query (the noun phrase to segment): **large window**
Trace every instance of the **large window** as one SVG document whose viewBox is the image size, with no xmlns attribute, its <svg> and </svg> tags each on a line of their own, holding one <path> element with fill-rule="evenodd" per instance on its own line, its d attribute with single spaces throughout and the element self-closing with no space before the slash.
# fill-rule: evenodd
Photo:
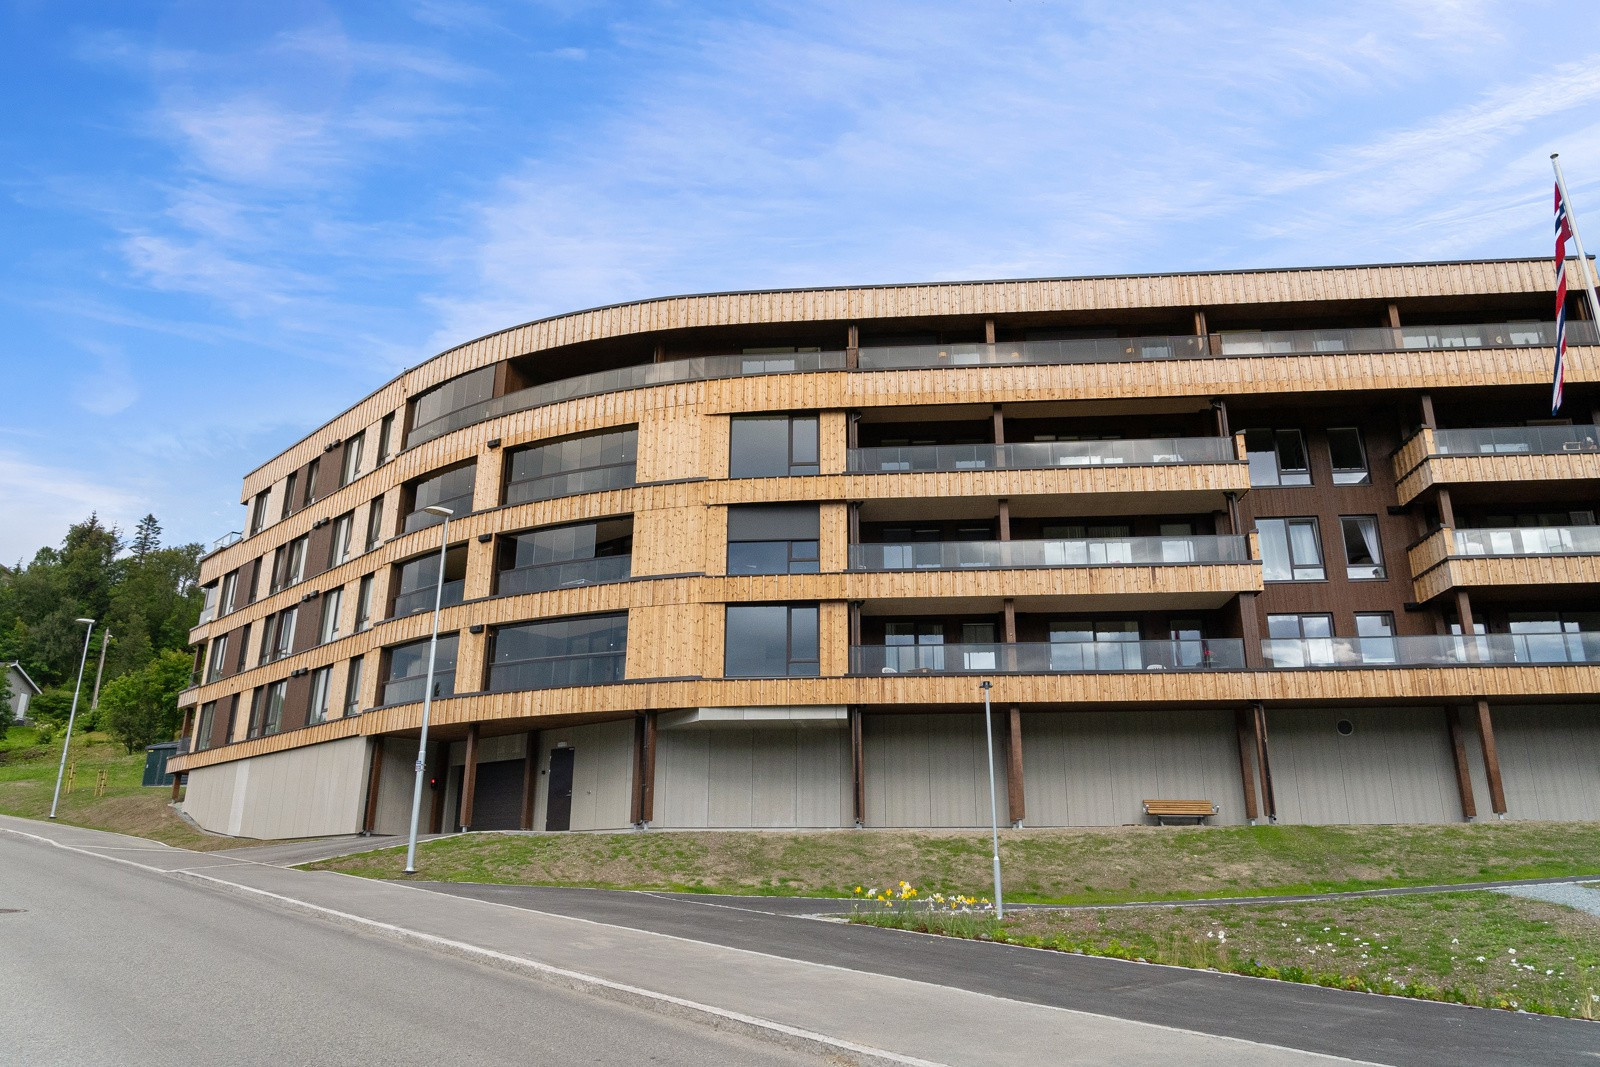
<svg viewBox="0 0 1600 1067">
<path fill-rule="evenodd" d="M 1309 463 L 1302 432 L 1297 429 L 1279 430 L 1256 429 L 1245 431 L 1245 441 L 1251 486 L 1305 486 L 1311 484 Z"/>
<path fill-rule="evenodd" d="M 457 412 L 492 398 L 495 373 L 495 367 L 486 367 L 460 376 L 420 395 L 411 402 L 409 444 L 426 440 L 477 420 L 469 418 L 464 421 L 450 418 Z"/>
<path fill-rule="evenodd" d="M 251 508 L 249 527 L 249 535 L 254 536 L 266 526 L 269 490 L 263 490 L 254 497 Z"/>
<path fill-rule="evenodd" d="M 636 482 L 637 431 L 634 426 L 553 441 L 511 452 L 507 466 L 505 503 L 513 504 L 631 486 Z"/>
<path fill-rule="evenodd" d="M 1600 658 L 1600 612 L 1568 611 L 1564 612 L 1511 612 L 1508 618 L 1515 660 L 1519 662 L 1550 663 L 1569 662 L 1593 662 Z"/>
<path fill-rule="evenodd" d="M 269 616 L 263 631 L 262 654 L 262 662 L 274 661 L 285 657 L 292 653 L 298 615 L 298 606 L 287 608 L 273 616 Z"/>
<path fill-rule="evenodd" d="M 1265 643 L 1265 658 L 1272 667 L 1282 668 L 1332 666 L 1336 662 L 1331 614 L 1272 614 L 1267 617 L 1268 639 Z"/>
<path fill-rule="evenodd" d="M 282 727 L 282 716 L 288 681 L 279 681 L 254 690 L 250 721 L 248 727 L 248 738 L 254 738 L 279 733 Z"/>
<path fill-rule="evenodd" d="M 474 461 L 414 482 L 410 488 L 412 505 L 404 523 L 404 531 L 410 532 L 441 523 L 442 517 L 426 512 L 425 508 L 436 505 L 449 509 L 455 519 L 471 512 L 474 494 L 476 466 Z"/>
<path fill-rule="evenodd" d="M 374 575 L 369 574 L 362 577 L 358 585 L 358 590 L 354 626 L 354 632 L 359 633 L 369 628 L 371 624 L 371 609 Z"/>
<path fill-rule="evenodd" d="M 1353 427 L 1331 428 L 1327 431 L 1334 485 L 1350 485 L 1367 484 L 1370 480 L 1368 462 L 1360 430 Z"/>
<path fill-rule="evenodd" d="M 224 634 L 214 640 L 210 646 L 210 656 L 205 677 L 207 683 L 214 682 L 221 677 L 225 664 L 230 635 Z"/>
<path fill-rule="evenodd" d="M 1397 660 L 1397 645 L 1393 614 L 1389 612 L 1367 612 L 1355 614 L 1357 638 L 1357 649 L 1361 662 L 1371 664 L 1394 664 Z"/>
<path fill-rule="evenodd" d="M 313 671 L 311 675 L 311 691 L 307 721 L 308 725 L 313 725 L 326 721 L 328 716 L 332 666 L 324 666 Z"/>
<path fill-rule="evenodd" d="M 340 565 L 349 558 L 352 536 L 354 512 L 347 512 L 335 519 L 332 526 L 328 564 L 329 568 Z"/>
<path fill-rule="evenodd" d="M 281 546 L 275 551 L 269 593 L 275 593 L 303 580 L 308 542 L 308 536 L 301 536 Z"/>
<path fill-rule="evenodd" d="M 815 573 L 819 570 L 819 508 L 812 505 L 750 505 L 730 507 L 727 514 L 727 573 L 731 575 L 752 574 Z"/>
<path fill-rule="evenodd" d="M 423 701 L 426 685 L 430 639 L 423 639 L 389 649 L 389 667 L 384 686 L 382 700 L 385 705 Z M 437 645 L 433 692 L 433 698 L 453 695 L 458 643 L 458 634 L 439 634 Z"/>
<path fill-rule="evenodd" d="M 397 618 L 433 609 L 437 597 L 442 607 L 462 603 L 467 563 L 467 546 L 459 545 L 447 549 L 444 558 L 444 579 L 442 591 L 438 588 L 440 558 L 438 552 L 434 551 L 398 566 L 395 579 L 395 597 L 391 617 Z"/>
<path fill-rule="evenodd" d="M 1340 520 L 1347 565 L 1347 577 L 1354 580 L 1381 579 L 1387 576 L 1379 541 L 1377 520 L 1376 516 L 1342 516 Z"/>
<path fill-rule="evenodd" d="M 819 674 L 819 619 L 817 605 L 729 605 L 726 610 L 725 629 L 725 677 L 743 677 L 815 676 Z"/>
<path fill-rule="evenodd" d="M 339 486 L 343 487 L 355 480 L 359 473 L 362 457 L 365 435 L 364 431 L 353 435 L 344 443 Z"/>
<path fill-rule="evenodd" d="M 1051 671 L 1139 670 L 1142 666 L 1139 624 L 1134 620 L 1070 620 L 1051 622 L 1049 628 Z"/>
<path fill-rule="evenodd" d="M 497 596 L 523 594 L 627 579 L 631 572 L 632 521 L 630 516 L 592 522 L 543 528 L 501 538 L 497 550 Z"/>
<path fill-rule="evenodd" d="M 236 607 L 239 572 L 237 569 L 225 575 L 221 584 L 221 591 L 219 599 L 219 616 L 224 616 L 234 611 Z"/>
<path fill-rule="evenodd" d="M 1317 519 L 1309 518 L 1256 519 L 1263 565 L 1264 581 L 1298 581 L 1323 580 L 1326 576 L 1321 549 Z"/>
<path fill-rule="evenodd" d="M 343 712 L 344 716 L 351 716 L 357 714 L 360 709 L 360 693 L 362 677 L 362 668 L 363 660 L 358 657 L 349 661 L 344 699 Z"/>
<path fill-rule="evenodd" d="M 343 587 L 337 587 L 326 592 L 322 598 L 321 613 L 319 628 L 319 643 L 326 643 L 336 638 L 340 634 L 339 619 L 342 608 Z"/>
<path fill-rule="evenodd" d="M 549 620 L 501 627 L 493 635 L 488 684 L 489 690 L 500 692 L 602 684 L 619 681 L 624 677 L 627 634 L 627 614 L 623 613 Z"/>
<path fill-rule="evenodd" d="M 200 751 L 211 747 L 215 716 L 216 702 L 212 701 L 203 705 L 199 715 L 193 745 L 194 750 Z"/>
<path fill-rule="evenodd" d="M 382 524 L 383 512 L 383 496 L 377 496 L 370 501 L 367 513 L 367 524 L 365 540 L 365 550 L 370 552 L 380 545 L 383 538 Z"/>
<path fill-rule="evenodd" d="M 731 419 L 729 478 L 805 475 L 819 474 L 818 418 L 814 415 L 735 417 Z"/>
</svg>

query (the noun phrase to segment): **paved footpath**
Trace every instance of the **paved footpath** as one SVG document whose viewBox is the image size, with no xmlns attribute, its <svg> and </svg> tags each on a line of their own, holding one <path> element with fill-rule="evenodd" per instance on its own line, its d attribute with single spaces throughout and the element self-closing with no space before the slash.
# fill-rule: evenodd
<svg viewBox="0 0 1600 1067">
<path fill-rule="evenodd" d="M 674 908 L 670 922 L 579 915 L 570 906 L 480 899 L 413 886 L 277 867 L 226 856 L 152 847 L 151 843 L 75 828 L 0 817 L 0 849 L 17 858 L 17 844 L 47 842 L 344 927 L 834 1057 L 838 1062 L 980 1064 L 1122 1064 L 1160 1061 L 1193 1064 L 1308 1064 L 1358 1061 L 1404 1064 L 1600 1062 L 1600 1028 L 1593 1024 L 1421 1003 L 1221 975 L 933 938 L 681 902 L 647 894 L 601 894 Z M 681 918 L 689 911 L 708 913 L 705 919 Z"/>
</svg>

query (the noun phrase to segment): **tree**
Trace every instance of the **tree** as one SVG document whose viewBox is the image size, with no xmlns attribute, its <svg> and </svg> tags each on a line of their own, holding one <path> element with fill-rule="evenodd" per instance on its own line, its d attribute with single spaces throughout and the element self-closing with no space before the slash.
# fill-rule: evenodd
<svg viewBox="0 0 1600 1067">
<path fill-rule="evenodd" d="M 160 546 L 161 527 L 153 514 L 148 513 L 137 524 L 134 535 L 128 547 L 135 561 L 142 562 L 151 553 L 157 550 Z"/>
<path fill-rule="evenodd" d="M 189 683 L 191 672 L 191 658 L 179 650 L 165 650 L 139 670 L 121 676 L 105 686 L 102 692 L 100 710 L 105 729 L 130 752 L 158 741 L 169 740 L 177 730 L 181 719 L 177 704 L 177 696 Z"/>
</svg>

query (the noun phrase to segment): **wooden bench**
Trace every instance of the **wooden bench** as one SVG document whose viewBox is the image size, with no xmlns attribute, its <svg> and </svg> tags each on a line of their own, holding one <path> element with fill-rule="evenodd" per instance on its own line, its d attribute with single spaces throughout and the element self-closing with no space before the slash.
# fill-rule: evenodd
<svg viewBox="0 0 1600 1067">
<path fill-rule="evenodd" d="M 1172 823 L 1186 823 L 1199 824 L 1219 813 L 1218 805 L 1208 800 L 1195 800 L 1145 799 L 1143 803 L 1144 814 L 1153 818 L 1161 825 Z"/>
</svg>

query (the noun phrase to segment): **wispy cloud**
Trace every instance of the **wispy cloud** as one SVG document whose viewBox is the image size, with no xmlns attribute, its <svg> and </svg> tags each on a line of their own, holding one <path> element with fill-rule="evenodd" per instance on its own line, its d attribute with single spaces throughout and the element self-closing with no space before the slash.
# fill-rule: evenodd
<svg viewBox="0 0 1600 1067">
<path fill-rule="evenodd" d="M 7 520 L 0 524 L 0 559 L 8 563 L 31 558 L 36 548 L 59 543 L 67 527 L 96 511 L 107 524 L 120 524 L 127 528 L 143 514 L 139 496 L 91 478 L 69 468 L 42 464 L 10 450 L 0 450 L 0 499 L 26 505 L 7 508 Z"/>
</svg>

